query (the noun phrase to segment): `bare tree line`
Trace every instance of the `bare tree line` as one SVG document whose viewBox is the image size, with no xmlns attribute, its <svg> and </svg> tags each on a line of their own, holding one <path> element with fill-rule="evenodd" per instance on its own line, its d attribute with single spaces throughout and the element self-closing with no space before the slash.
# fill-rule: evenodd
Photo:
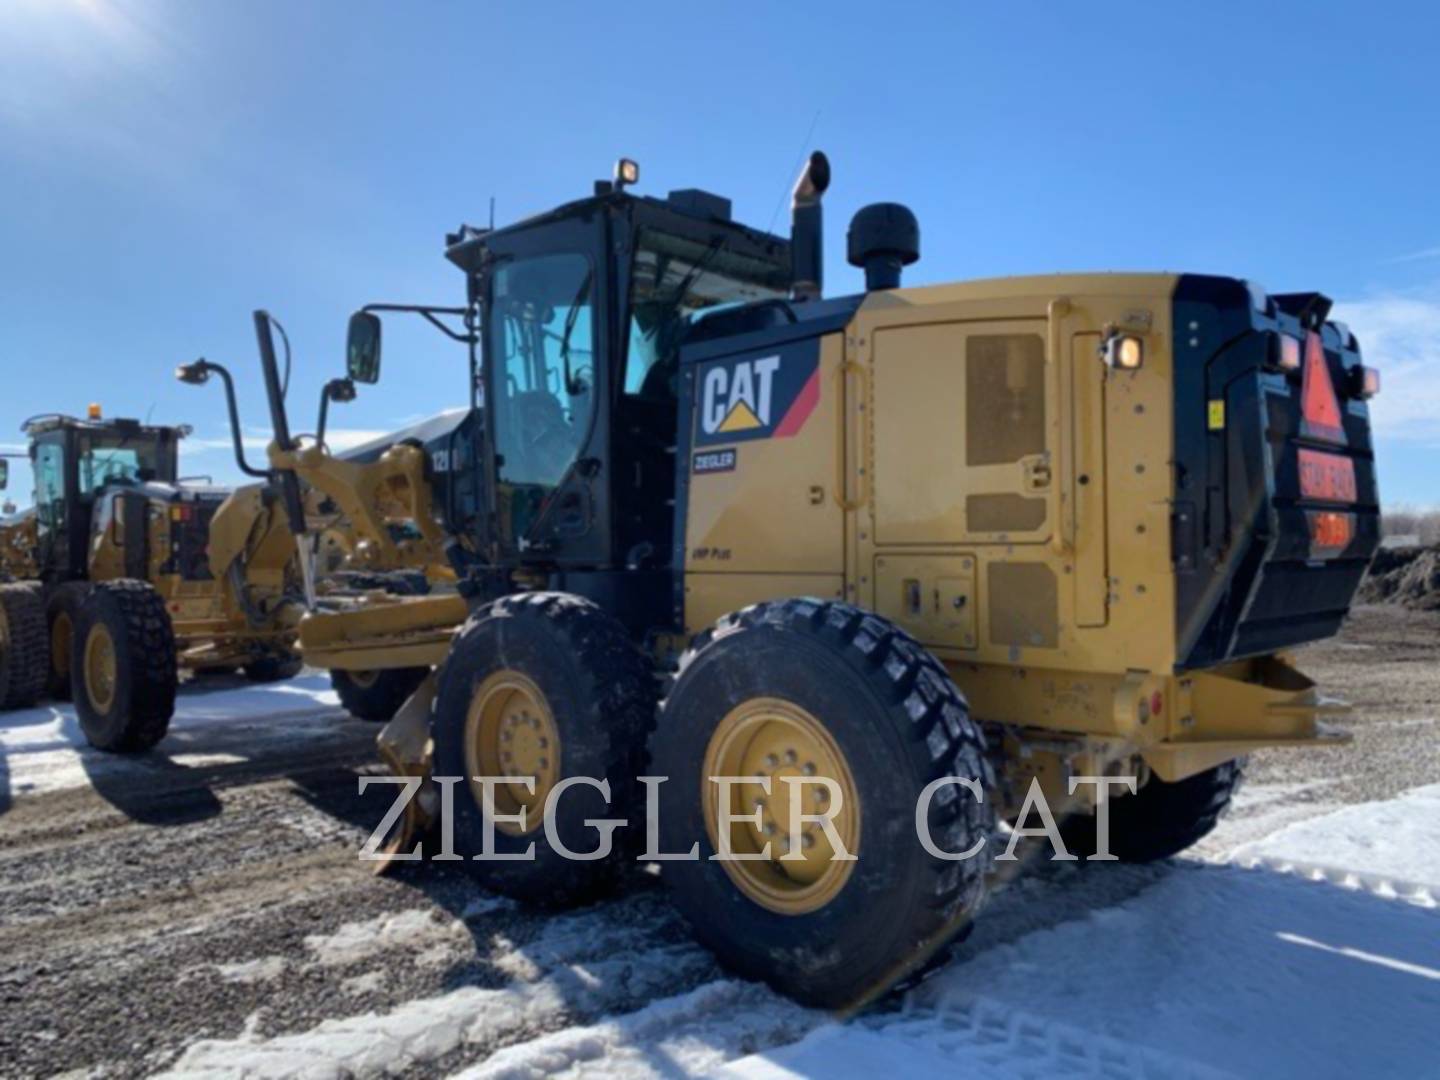
<svg viewBox="0 0 1440 1080">
<path fill-rule="evenodd" d="M 1416 543 L 1428 546 L 1440 544 L 1440 509 L 1421 509 L 1401 504 L 1384 510 L 1382 514 L 1382 534 L 1386 539 L 1414 538 Z"/>
</svg>

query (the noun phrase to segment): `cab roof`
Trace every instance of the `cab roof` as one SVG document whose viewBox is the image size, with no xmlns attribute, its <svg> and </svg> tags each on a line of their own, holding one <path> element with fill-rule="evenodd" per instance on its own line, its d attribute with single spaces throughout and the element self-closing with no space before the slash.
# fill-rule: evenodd
<svg viewBox="0 0 1440 1080">
<path fill-rule="evenodd" d="M 682 229 L 685 225 L 724 230 L 752 245 L 769 251 L 776 259 L 788 261 L 790 243 L 786 238 L 733 221 L 730 199 L 697 189 L 671 191 L 664 199 L 618 191 L 604 191 L 497 228 L 478 228 L 462 224 L 460 231 L 446 235 L 446 258 L 468 274 L 480 270 L 486 250 L 493 240 L 529 231 L 546 225 L 570 221 L 587 221 L 599 214 L 642 216 L 649 221 L 663 221 L 667 215 Z"/>
</svg>

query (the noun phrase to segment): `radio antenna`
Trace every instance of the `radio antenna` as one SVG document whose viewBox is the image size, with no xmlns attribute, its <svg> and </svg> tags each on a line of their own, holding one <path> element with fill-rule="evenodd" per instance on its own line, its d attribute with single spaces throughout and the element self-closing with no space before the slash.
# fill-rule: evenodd
<svg viewBox="0 0 1440 1080">
<path fill-rule="evenodd" d="M 794 163 L 786 174 L 782 187 L 781 193 L 765 231 L 770 233 L 790 191 L 794 176 L 798 171 L 805 155 L 806 149 L 810 144 L 821 115 L 821 109 L 817 108 L 811 121 L 808 129 L 802 141 Z"/>
</svg>

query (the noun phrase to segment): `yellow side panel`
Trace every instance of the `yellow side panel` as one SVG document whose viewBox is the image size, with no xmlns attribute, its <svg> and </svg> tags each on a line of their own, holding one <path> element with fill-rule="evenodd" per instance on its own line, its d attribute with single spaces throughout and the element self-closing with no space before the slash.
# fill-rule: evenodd
<svg viewBox="0 0 1440 1080">
<path fill-rule="evenodd" d="M 840 470 L 835 457 L 841 434 L 839 371 L 843 349 L 839 333 L 821 338 L 813 404 L 806 398 L 803 420 L 788 427 L 777 394 L 756 376 L 754 383 L 755 410 L 740 396 L 727 408 L 726 394 L 737 387 L 746 356 L 702 367 L 687 389 L 696 399 L 686 522 L 686 571 L 693 572 L 842 575 L 844 563 L 844 519 L 836 488 Z M 761 374 L 779 387 L 786 371 L 772 372 L 760 356 Z M 724 369 L 707 390 L 705 382 L 716 367 Z M 726 435 L 748 435 L 731 441 Z M 711 469 L 716 461 L 726 467 Z"/>
<path fill-rule="evenodd" d="M 850 483 L 856 507 L 849 520 L 847 596 L 905 624 L 948 661 L 967 671 L 988 667 L 1092 673 L 1169 672 L 1174 664 L 1174 598 L 1169 538 L 1173 393 L 1170 299 L 1175 279 L 1160 275 L 1099 275 L 1025 279 L 877 293 L 867 298 L 847 332 L 853 397 L 849 428 L 857 445 Z M 1115 326 L 1143 337 L 1146 357 L 1139 371 L 1109 372 L 1097 352 L 1101 338 Z M 938 582 L 958 595 L 972 588 L 973 628 L 931 626 Z M 943 560 L 973 558 L 973 582 L 940 566 Z"/>
<path fill-rule="evenodd" d="M 976 612 L 978 608 L 975 575 L 975 559 L 971 556 L 898 554 L 875 558 L 875 611 L 898 624 L 927 646 L 972 649 L 976 648 Z"/>
<path fill-rule="evenodd" d="M 695 634 L 709 626 L 724 615 L 754 603 L 791 597 L 808 596 L 826 600 L 841 599 L 843 595 L 843 576 L 839 573 L 828 575 L 742 573 L 687 573 L 685 581 L 685 629 L 687 634 Z"/>
<path fill-rule="evenodd" d="M 980 322 L 948 322 L 879 329 L 874 338 L 872 426 L 874 514 L 877 544 L 942 544 L 976 540 L 1037 544 L 1049 536 L 1050 456 L 1047 450 L 1047 416 L 1053 413 L 1045 356 L 1045 324 L 1037 319 Z"/>
</svg>

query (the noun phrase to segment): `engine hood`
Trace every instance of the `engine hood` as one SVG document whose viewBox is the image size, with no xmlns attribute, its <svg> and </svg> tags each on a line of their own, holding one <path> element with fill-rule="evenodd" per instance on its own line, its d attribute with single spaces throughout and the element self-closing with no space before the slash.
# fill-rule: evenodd
<svg viewBox="0 0 1440 1080">
<path fill-rule="evenodd" d="M 443 445 L 466 420 L 471 410 L 462 408 L 449 410 L 356 447 L 339 455 L 340 459 L 360 464 L 367 464 L 376 460 L 390 447 L 406 442 L 418 444 L 428 449 Z"/>
</svg>

